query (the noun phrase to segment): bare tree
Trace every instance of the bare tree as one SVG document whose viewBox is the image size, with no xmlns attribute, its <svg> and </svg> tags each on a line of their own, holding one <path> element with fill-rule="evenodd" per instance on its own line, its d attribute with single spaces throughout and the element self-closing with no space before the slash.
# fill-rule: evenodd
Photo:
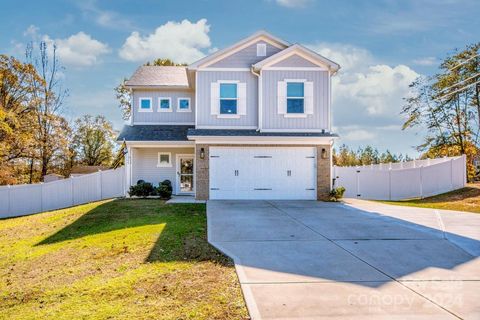
<svg viewBox="0 0 480 320">
<path fill-rule="evenodd" d="M 35 134 L 37 142 L 37 157 L 40 162 L 41 172 L 41 178 L 47 174 L 50 163 L 55 156 L 66 148 L 66 130 L 62 130 L 66 127 L 66 120 L 61 116 L 64 100 L 68 96 L 68 91 L 62 87 L 61 81 L 63 68 L 59 65 L 57 54 L 57 49 L 55 44 L 50 45 L 43 41 L 38 44 L 38 51 L 34 49 L 34 44 L 30 43 L 27 47 L 26 52 L 27 61 L 35 67 L 42 81 L 31 79 L 37 89 L 34 92 L 35 98 L 38 102 L 36 106 L 35 114 L 36 118 L 36 130 Z"/>
</svg>

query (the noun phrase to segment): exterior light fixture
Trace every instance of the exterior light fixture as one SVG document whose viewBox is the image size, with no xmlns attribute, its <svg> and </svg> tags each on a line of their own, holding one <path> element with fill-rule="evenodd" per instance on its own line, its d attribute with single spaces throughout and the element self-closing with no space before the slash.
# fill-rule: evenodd
<svg viewBox="0 0 480 320">
<path fill-rule="evenodd" d="M 324 148 L 322 148 L 321 153 L 321 157 L 322 159 L 326 159 L 327 157 L 327 150 Z"/>
<path fill-rule="evenodd" d="M 205 157 L 205 150 L 206 149 L 202 148 L 200 150 L 200 159 L 204 159 Z"/>
</svg>

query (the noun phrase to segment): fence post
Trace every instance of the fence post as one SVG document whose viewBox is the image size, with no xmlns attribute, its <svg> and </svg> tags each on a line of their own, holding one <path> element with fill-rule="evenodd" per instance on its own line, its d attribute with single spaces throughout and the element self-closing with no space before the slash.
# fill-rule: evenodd
<svg viewBox="0 0 480 320">
<path fill-rule="evenodd" d="M 361 196 L 360 191 L 360 181 L 359 177 L 360 171 L 358 167 L 356 169 L 356 197 L 359 198 Z"/>
<path fill-rule="evenodd" d="M 454 188 L 453 170 L 454 167 L 453 158 L 450 158 L 450 170 L 451 186 L 451 190 L 455 189 Z"/>
<path fill-rule="evenodd" d="M 97 180 L 97 186 L 98 190 L 97 195 L 97 197 L 99 192 L 100 196 L 99 194 L 99 200 L 103 199 L 102 198 L 101 181 L 101 170 L 98 170 L 97 174 L 96 172 L 97 177 L 96 182 Z"/>
</svg>

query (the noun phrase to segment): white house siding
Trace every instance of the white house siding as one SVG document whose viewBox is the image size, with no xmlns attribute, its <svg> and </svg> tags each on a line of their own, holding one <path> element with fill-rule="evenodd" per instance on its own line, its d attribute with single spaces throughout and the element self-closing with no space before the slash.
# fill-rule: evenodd
<svg viewBox="0 0 480 320">
<path fill-rule="evenodd" d="M 163 124 L 172 122 L 173 123 L 195 123 L 195 95 L 193 91 L 189 90 L 163 90 L 157 89 L 155 90 L 134 90 L 133 95 L 133 124 L 138 123 L 161 123 Z M 172 112 L 158 112 L 158 98 L 160 97 L 171 98 Z M 139 112 L 139 98 L 152 98 L 152 104 L 153 108 L 152 112 Z M 178 98 L 190 98 L 191 112 L 177 112 L 178 102 Z"/>
<path fill-rule="evenodd" d="M 194 147 L 190 148 L 132 148 L 132 154 L 133 158 L 132 165 L 132 183 L 135 184 L 140 179 L 151 183 L 155 186 L 158 186 L 159 182 L 167 179 L 171 181 L 174 190 L 176 190 L 176 154 L 194 154 Z M 157 167 L 158 159 L 158 152 L 170 152 L 172 159 L 172 167 Z"/>
<path fill-rule="evenodd" d="M 327 71 L 316 71 L 266 70 L 262 72 L 262 90 L 265 93 L 262 98 L 262 129 L 324 129 L 328 132 L 329 122 L 328 114 L 329 94 L 329 76 Z M 303 79 L 313 82 L 314 92 L 313 97 L 314 109 L 314 113 L 304 118 L 287 118 L 282 114 L 278 114 L 277 99 L 277 83 L 286 79 Z"/>
<path fill-rule="evenodd" d="M 274 54 L 275 54 L 282 50 L 263 41 L 259 41 L 225 58 L 209 66 L 209 67 L 222 68 L 250 68 L 252 64 L 254 64 Z M 257 43 L 266 43 L 266 56 L 257 56 Z"/>
<path fill-rule="evenodd" d="M 272 67 L 314 67 L 318 68 L 318 65 L 315 64 L 295 54 L 277 63 L 272 65 Z"/>
<path fill-rule="evenodd" d="M 198 101 L 197 120 L 197 127 L 212 127 L 210 126 L 223 127 L 229 126 L 236 127 L 258 127 L 258 78 L 249 71 L 197 71 L 197 97 Z M 246 97 L 247 95 L 246 115 L 239 117 L 241 118 L 231 119 L 219 118 L 215 115 L 211 115 L 211 91 L 210 89 L 211 83 L 221 80 L 236 80 L 246 83 Z"/>
</svg>

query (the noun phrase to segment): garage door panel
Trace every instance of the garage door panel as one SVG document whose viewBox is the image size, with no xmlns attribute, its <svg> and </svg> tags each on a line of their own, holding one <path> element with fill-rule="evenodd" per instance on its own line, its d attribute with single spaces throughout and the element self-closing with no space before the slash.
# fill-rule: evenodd
<svg viewBox="0 0 480 320">
<path fill-rule="evenodd" d="M 217 199 L 305 199 L 316 199 L 316 175 L 315 160 L 316 152 L 315 148 L 305 147 L 210 147 L 210 157 L 210 199 Z"/>
</svg>

